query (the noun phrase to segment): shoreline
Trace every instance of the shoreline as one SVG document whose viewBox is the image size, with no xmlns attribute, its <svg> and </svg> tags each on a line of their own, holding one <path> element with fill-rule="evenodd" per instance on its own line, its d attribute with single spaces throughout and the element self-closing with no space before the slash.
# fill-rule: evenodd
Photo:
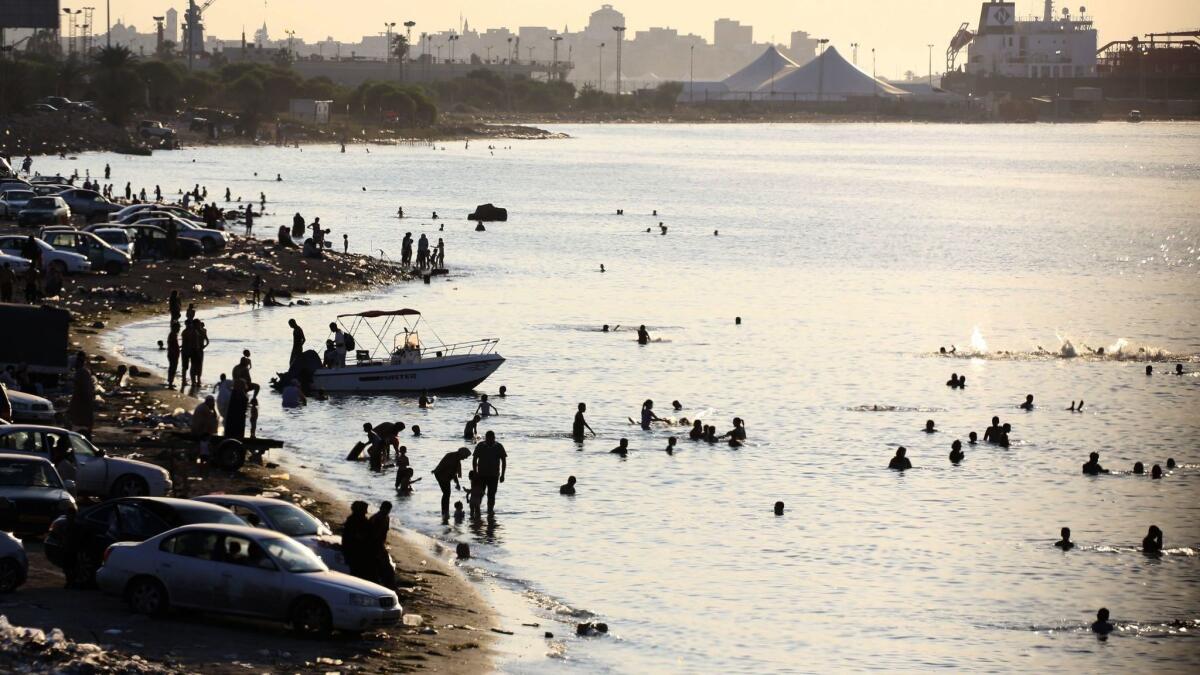
<svg viewBox="0 0 1200 675">
<path fill-rule="evenodd" d="M 245 672 L 247 667 L 302 671 L 343 665 L 356 671 L 407 672 L 425 669 L 470 673 L 490 672 L 498 615 L 479 590 L 452 561 L 453 552 L 422 544 L 418 533 L 396 522 L 388 545 L 396 562 L 400 599 L 406 613 L 423 617 L 421 627 L 401 625 L 357 638 L 335 637 L 327 642 L 298 639 L 281 626 L 254 623 L 251 631 L 244 620 L 175 614 L 161 625 L 129 612 L 121 600 L 92 592 L 62 590 L 61 572 L 47 561 L 37 545 L 30 545 L 30 581 L 0 608 L 14 625 L 63 630 L 67 637 L 80 642 L 97 641 L 117 651 L 190 672 Z M 131 442 L 154 435 L 156 429 L 129 423 L 132 416 L 169 413 L 180 408 L 189 412 L 200 401 L 192 393 L 167 388 L 160 375 L 125 355 L 112 338 L 123 326 L 164 315 L 166 289 L 161 299 L 109 300 L 92 295 L 80 301 L 68 291 L 64 305 L 75 314 L 68 330 L 69 349 L 86 351 L 98 378 L 106 378 L 121 364 L 133 373 L 127 395 L 109 397 L 97 410 L 94 437 L 100 443 Z M 267 455 L 262 466 L 248 463 L 235 474 L 175 460 L 169 452 L 148 448 L 134 455 L 167 468 L 172 474 L 175 496 L 188 497 L 217 492 L 276 495 L 301 505 L 337 530 L 349 512 L 348 505 L 312 481 L 289 472 L 292 462 Z M 414 278 L 393 266 L 354 255 L 366 278 L 322 275 L 306 280 L 306 265 L 283 266 L 285 276 L 304 285 L 280 284 L 297 295 L 330 295 L 358 288 L 392 286 Z M 231 278 L 229 286 L 184 300 L 204 309 L 220 307 L 247 290 Z M 267 244 L 238 237 L 216 261 Z M 204 259 L 157 264 L 157 268 L 194 267 L 201 272 L 213 266 Z M 188 644 L 181 644 L 172 635 L 177 630 L 193 634 Z M 68 288 L 75 291 L 95 276 L 78 278 Z M 346 262 L 345 254 L 334 254 L 339 265 Z M 124 276 L 129 282 L 137 268 Z"/>
</svg>

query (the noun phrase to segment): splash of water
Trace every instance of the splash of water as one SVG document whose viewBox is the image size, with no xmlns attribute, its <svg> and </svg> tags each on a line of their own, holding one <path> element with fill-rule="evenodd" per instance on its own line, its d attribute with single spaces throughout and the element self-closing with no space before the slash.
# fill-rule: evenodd
<svg viewBox="0 0 1200 675">
<path fill-rule="evenodd" d="M 1056 331 L 1056 337 L 1060 343 L 1060 348 L 1059 352 L 1062 357 L 1067 358 L 1075 358 L 1078 354 L 1077 350 L 1069 338 L 1059 335 Z"/>
<path fill-rule="evenodd" d="M 1107 353 L 1111 355 L 1120 355 L 1126 347 L 1130 344 L 1128 340 L 1124 338 L 1118 338 L 1114 343 L 1106 348 Z"/>
<path fill-rule="evenodd" d="M 970 343 L 973 350 L 977 353 L 986 353 L 988 350 L 988 346 L 982 335 L 979 327 L 975 325 L 970 339 Z"/>
</svg>

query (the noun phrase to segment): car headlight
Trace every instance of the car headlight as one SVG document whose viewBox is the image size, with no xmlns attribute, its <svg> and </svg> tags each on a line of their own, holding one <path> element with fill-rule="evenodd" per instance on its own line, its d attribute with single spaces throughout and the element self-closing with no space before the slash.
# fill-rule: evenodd
<svg viewBox="0 0 1200 675">
<path fill-rule="evenodd" d="M 349 594 L 350 605 L 368 607 L 377 605 L 377 601 L 374 597 L 366 595 L 354 593 Z"/>
</svg>

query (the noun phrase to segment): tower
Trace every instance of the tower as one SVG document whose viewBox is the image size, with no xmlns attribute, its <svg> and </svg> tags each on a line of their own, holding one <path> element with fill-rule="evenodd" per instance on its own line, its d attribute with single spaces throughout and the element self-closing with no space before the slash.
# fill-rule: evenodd
<svg viewBox="0 0 1200 675">
<path fill-rule="evenodd" d="M 173 8 L 169 8 L 164 14 L 165 20 L 165 25 L 164 40 L 168 40 L 172 42 L 178 43 L 178 14 L 177 10 Z"/>
</svg>

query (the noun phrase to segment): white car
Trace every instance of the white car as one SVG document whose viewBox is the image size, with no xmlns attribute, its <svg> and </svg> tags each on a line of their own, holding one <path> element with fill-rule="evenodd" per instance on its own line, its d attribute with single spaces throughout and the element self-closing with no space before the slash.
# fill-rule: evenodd
<svg viewBox="0 0 1200 675">
<path fill-rule="evenodd" d="M 57 250 L 73 252 L 87 257 L 94 269 L 101 269 L 114 276 L 128 270 L 132 264 L 132 258 L 127 254 L 116 249 L 94 234 L 72 229 L 46 228 L 39 237 Z"/>
<path fill-rule="evenodd" d="M 159 216 L 149 216 L 135 219 L 134 222 L 138 224 L 152 224 L 167 230 L 170 222 L 174 221 L 179 237 L 197 240 L 201 243 L 205 252 L 210 254 L 225 247 L 229 241 L 222 231 L 208 229 L 189 220 L 183 219 L 172 215 L 166 214 Z"/>
<path fill-rule="evenodd" d="M 11 186 L 4 186 L 0 195 L 0 216 L 9 219 L 15 219 L 20 210 L 24 208 L 29 201 L 38 195 L 31 190 L 25 189 L 7 189 Z"/>
<path fill-rule="evenodd" d="M 9 593 L 15 590 L 25 582 L 28 571 L 28 560 L 22 541 L 10 533 L 0 531 L 0 593 Z"/>
<path fill-rule="evenodd" d="M 0 452 L 24 453 L 49 458 L 51 447 L 68 447 L 74 452 L 77 468 L 76 483 L 79 494 L 105 497 L 142 496 L 166 496 L 172 490 L 172 482 L 166 470 L 150 463 L 122 458 L 109 457 L 80 434 L 52 426 L 12 424 L 0 426 Z"/>
<path fill-rule="evenodd" d="M 91 232 L 114 248 L 127 254 L 132 258 L 136 257 L 134 248 L 134 241 L 129 232 L 122 227 L 89 227 L 84 230 Z"/>
<path fill-rule="evenodd" d="M 50 400 L 38 396 L 5 388 L 12 408 L 12 421 L 19 423 L 52 423 L 56 421 L 56 412 Z"/>
<path fill-rule="evenodd" d="M 107 549 L 95 579 L 103 592 L 124 597 L 134 612 L 159 617 L 174 607 L 247 616 L 289 623 L 298 633 L 325 636 L 335 629 L 354 633 L 393 626 L 402 620 L 402 609 L 395 591 L 330 569 L 306 547 L 278 532 L 251 527 L 228 525 L 187 525 L 165 532 L 140 543 L 115 543 Z"/>
<path fill-rule="evenodd" d="M 44 272 L 57 267 L 59 272 L 64 275 L 90 272 L 92 267 L 91 263 L 86 256 L 70 251 L 58 251 L 43 240 L 34 238 L 35 245 L 41 250 L 42 263 Z M 20 256 L 22 250 L 27 243 L 29 237 L 21 235 L 1 235 L 0 240 L 0 252 L 12 256 Z"/>
<path fill-rule="evenodd" d="M 334 535 L 328 525 L 299 506 L 278 499 L 255 496 L 221 494 L 197 497 L 193 500 L 223 506 L 254 526 L 276 531 L 293 538 L 313 551 L 331 569 L 346 573 L 350 571 L 343 555 L 340 536 Z"/>
<path fill-rule="evenodd" d="M 22 274 L 29 268 L 31 261 L 16 255 L 12 255 L 5 253 L 0 253 L 0 267 L 7 265 L 11 268 L 14 273 L 18 274 Z"/>
<path fill-rule="evenodd" d="M 134 215 L 152 213 L 158 215 L 172 214 L 183 219 L 198 223 L 204 222 L 196 213 L 177 205 L 157 203 L 138 203 L 126 207 L 110 216 L 110 221 L 114 222 L 129 223 L 134 222 Z"/>
</svg>

